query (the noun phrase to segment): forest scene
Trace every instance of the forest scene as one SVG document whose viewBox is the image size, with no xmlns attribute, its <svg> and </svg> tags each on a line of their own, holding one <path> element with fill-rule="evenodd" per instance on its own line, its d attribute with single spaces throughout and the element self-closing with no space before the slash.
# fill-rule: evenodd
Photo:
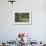
<svg viewBox="0 0 46 46">
<path fill-rule="evenodd" d="M 15 22 L 29 22 L 29 13 L 15 13 Z"/>
</svg>

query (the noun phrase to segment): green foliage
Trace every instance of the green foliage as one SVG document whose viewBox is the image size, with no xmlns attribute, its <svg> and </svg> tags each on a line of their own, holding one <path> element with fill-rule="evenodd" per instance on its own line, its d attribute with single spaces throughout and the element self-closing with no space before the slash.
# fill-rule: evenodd
<svg viewBox="0 0 46 46">
<path fill-rule="evenodd" d="M 15 22 L 29 22 L 29 13 L 16 13 L 15 16 Z"/>
</svg>

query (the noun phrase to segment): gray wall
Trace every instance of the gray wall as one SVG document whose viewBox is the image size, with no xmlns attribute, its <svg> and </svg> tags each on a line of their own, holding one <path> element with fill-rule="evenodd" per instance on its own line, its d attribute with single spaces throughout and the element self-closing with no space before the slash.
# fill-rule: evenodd
<svg viewBox="0 0 46 46">
<path fill-rule="evenodd" d="M 45 1 L 46 0 L 42 1 L 44 0 L 17 0 L 13 5 L 9 2 L 6 0 L 0 0 L 0 40 L 12 40 L 10 39 L 15 40 L 15 38 L 16 38 L 18 33 L 21 32 L 25 32 L 31 35 L 30 37 L 33 39 L 40 41 L 41 40 L 46 40 L 46 12 L 45 14 L 46 10 L 45 8 L 46 8 L 45 4 L 46 6 Z M 11 19 L 15 12 L 16 11 L 26 11 L 24 10 L 28 11 L 26 10 L 31 11 L 32 9 L 32 25 L 15 25 L 12 23 L 12 19 Z"/>
</svg>

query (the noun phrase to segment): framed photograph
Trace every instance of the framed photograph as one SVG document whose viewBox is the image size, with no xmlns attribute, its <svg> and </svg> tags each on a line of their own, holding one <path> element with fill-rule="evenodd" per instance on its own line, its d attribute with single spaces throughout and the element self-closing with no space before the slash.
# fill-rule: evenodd
<svg viewBox="0 0 46 46">
<path fill-rule="evenodd" d="M 32 24 L 32 12 L 30 11 L 19 11 L 18 13 L 18 11 L 14 13 L 13 22 L 13 24 Z"/>
</svg>

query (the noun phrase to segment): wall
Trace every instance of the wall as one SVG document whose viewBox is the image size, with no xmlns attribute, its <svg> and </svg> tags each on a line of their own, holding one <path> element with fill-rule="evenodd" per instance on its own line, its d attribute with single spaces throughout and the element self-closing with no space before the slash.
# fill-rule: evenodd
<svg viewBox="0 0 46 46">
<path fill-rule="evenodd" d="M 31 38 L 34 39 L 38 41 L 43 40 L 43 41 L 46 40 L 45 34 L 46 36 L 46 30 L 45 32 L 46 28 L 45 29 L 46 26 L 46 20 L 45 22 L 46 18 L 46 15 L 45 11 L 46 13 L 45 6 L 45 2 L 44 4 L 45 0 L 44 1 L 42 0 L 17 0 L 13 5 L 9 2 L 6 1 L 8 0 L 0 0 L 0 40 L 9 40 L 13 39 L 13 40 L 18 36 L 16 35 L 20 32 L 25 32 L 31 35 Z M 15 25 L 12 23 L 12 19 L 11 19 L 14 14 L 15 11 L 25 11 L 23 10 L 27 10 L 31 11 L 32 9 L 32 25 Z"/>
</svg>

